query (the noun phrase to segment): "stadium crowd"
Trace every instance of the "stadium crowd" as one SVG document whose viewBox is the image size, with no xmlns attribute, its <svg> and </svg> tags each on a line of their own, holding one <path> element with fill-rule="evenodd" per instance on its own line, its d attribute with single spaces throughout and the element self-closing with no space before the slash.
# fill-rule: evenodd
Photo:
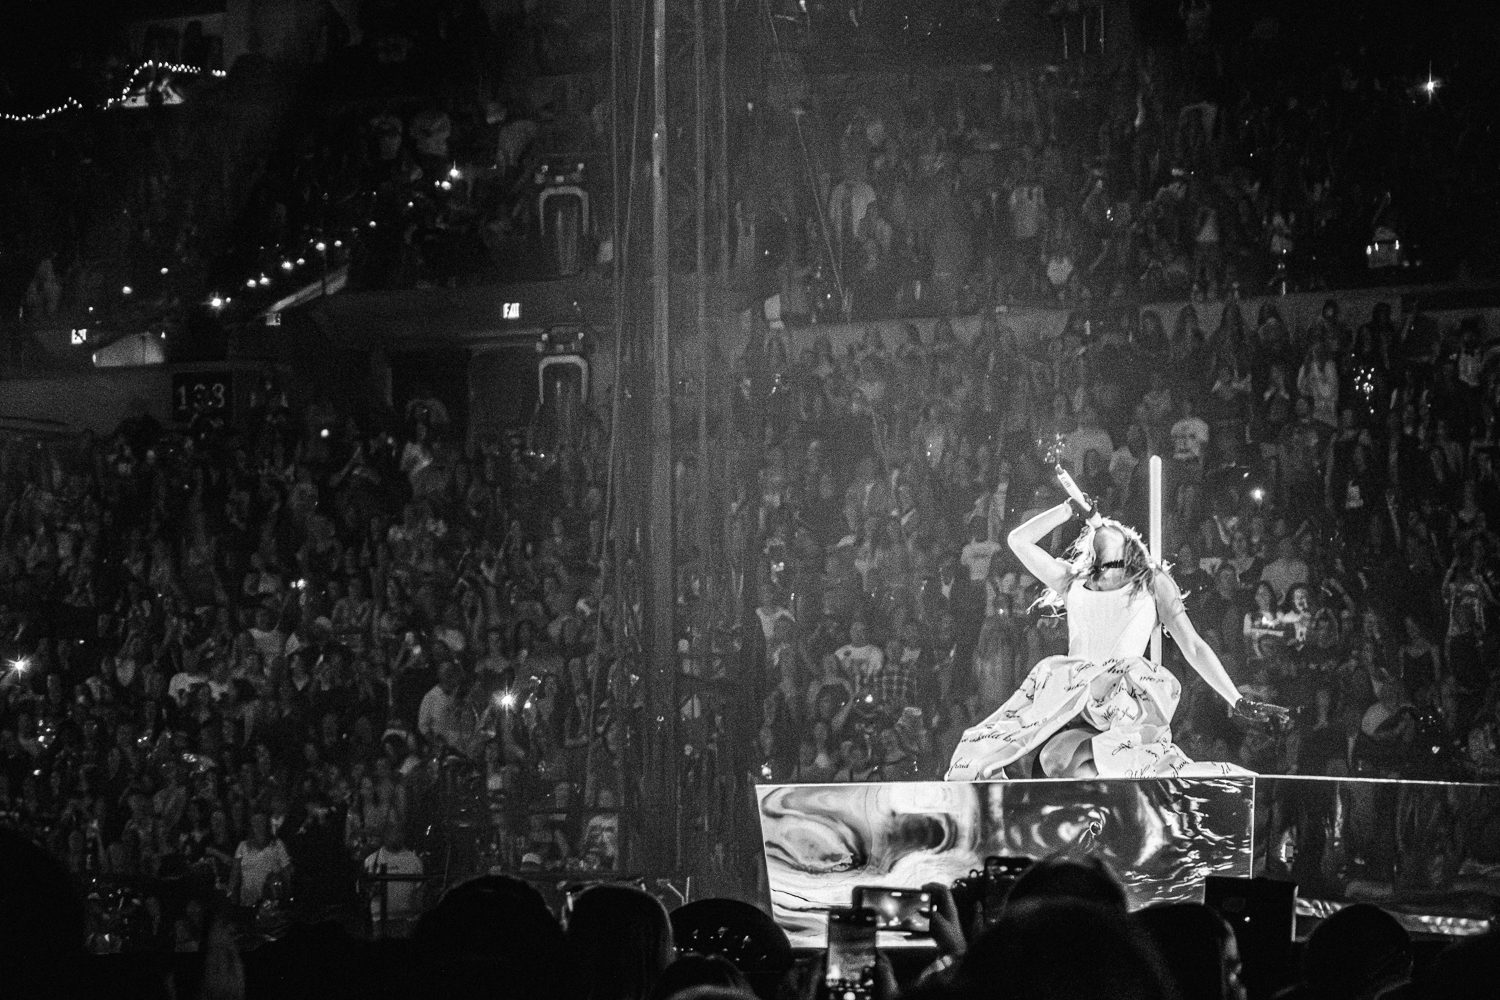
<svg viewBox="0 0 1500 1000">
<path fill-rule="evenodd" d="M 1186 28 L 1141 38 L 1129 56 L 1054 53 L 1048 64 L 971 67 L 897 82 L 868 75 L 809 77 L 789 109 L 768 101 L 754 124 L 768 145 L 745 170 L 740 237 L 778 281 L 785 314 L 827 321 L 972 311 L 978 304 L 1205 298 L 1283 287 L 1327 288 L 1380 279 L 1360 272 L 1427 262 L 1447 271 L 1485 266 L 1476 248 L 1487 239 L 1465 216 L 1459 191 L 1488 190 L 1483 165 L 1498 153 L 1477 127 L 1489 88 L 1482 54 L 1454 61 L 1447 79 L 1410 51 L 1338 41 L 1350 22 L 1293 32 L 1269 10 L 1227 12 L 1196 2 L 1181 5 Z M 1052 6 L 1056 17 L 1079 16 L 1073 4 Z M 1322 69 L 1288 78 L 1289 63 Z"/>
<path fill-rule="evenodd" d="M 182 434 L 141 416 L 107 437 L 48 440 L 11 435 L 0 450 L 5 512 L 0 601 L 6 656 L 0 695 L 0 817 L 46 843 L 77 874 L 119 882 L 188 876 L 217 886 L 242 907 L 287 894 L 333 906 L 352 893 L 357 866 L 421 875 L 420 854 L 446 866 L 611 870 L 617 866 L 619 783 L 639 769 L 622 766 L 619 703 L 596 594 L 602 496 L 591 454 L 578 450 L 538 475 L 500 441 L 468 455 L 453 441 L 445 408 L 434 398 L 417 399 L 386 425 L 362 431 L 319 399 L 292 413 L 273 373 L 266 373 L 247 424 L 234 430 L 203 420 Z M 422 905 L 417 885 L 392 888 L 399 920 Z"/>
<path fill-rule="evenodd" d="M 1125 522 L 1145 525 L 1146 455 L 1167 455 L 1165 537 L 1193 619 L 1246 693 L 1298 708 L 1287 734 L 1234 723 L 1167 646 L 1169 666 L 1186 677 L 1173 734 L 1191 758 L 1237 762 L 1259 772 L 1494 779 L 1499 774 L 1495 671 L 1496 379 L 1477 320 L 1445 331 L 1409 315 L 1398 327 L 1383 305 L 1352 329 L 1332 299 L 1309 329 L 1289 330 L 1270 301 L 1249 326 L 1237 301 L 1210 332 L 1187 305 L 1167 328 L 1152 310 L 1126 326 L 1073 319 L 1058 339 L 1026 340 L 992 319 L 966 344 L 942 321 L 927 339 L 912 325 L 891 345 L 874 326 L 839 354 L 822 338 L 794 352 L 782 336 L 759 337 L 738 363 L 739 388 L 729 408 L 735 481 L 720 524 L 751 624 L 730 675 L 739 700 L 712 713 L 684 771 L 684 794 L 732 806 L 753 782 L 938 778 L 961 731 L 1006 699 L 1035 661 L 1066 643 L 1064 622 L 1033 608 L 1037 587 L 1002 545 L 1007 529 L 1056 498 L 1055 461 Z M 291 893 L 303 904 L 348 900 L 359 868 L 415 877 L 451 869 L 611 870 L 628 836 L 617 811 L 637 799 L 641 691 L 628 658 L 617 655 L 616 600 L 605 588 L 604 435 L 586 429 L 543 464 L 513 440 L 462 447 L 439 400 L 424 397 L 364 428 L 318 398 L 295 410 L 269 373 L 243 426 L 169 430 L 142 416 L 108 437 L 48 440 L 11 435 L 0 452 L 4 507 L 0 602 L 6 660 L 0 686 L 0 816 L 50 846 L 75 873 L 109 882 L 188 876 L 251 909 Z M 379 894 L 398 924 L 423 906 L 423 891 L 396 883 Z M 730 739 L 730 719 L 755 737 Z"/>
<path fill-rule="evenodd" d="M 1010 301 L 1074 302 L 1158 293 L 1229 300 L 1212 331 L 1189 305 L 1168 322 L 1149 309 L 1124 326 L 1076 318 L 1055 341 L 1025 337 L 991 317 L 970 344 L 945 323 L 886 342 L 875 326 L 845 352 L 812 335 L 760 334 L 736 365 L 730 504 L 714 512 L 754 617 L 733 674 L 755 741 L 694 746 L 686 777 L 712 802 L 747 803 L 746 781 L 880 781 L 938 777 L 962 729 L 1003 701 L 1034 662 L 1066 642 L 1063 622 L 1033 608 L 1037 588 L 1003 548 L 1005 531 L 1056 497 L 1051 465 L 1063 462 L 1110 513 L 1144 525 L 1146 455 L 1168 454 L 1170 556 L 1195 621 L 1248 694 L 1299 707 L 1287 734 L 1237 726 L 1190 674 L 1175 730 L 1188 755 L 1278 773 L 1500 778 L 1500 689 L 1495 672 L 1500 385 L 1481 322 L 1436 332 L 1413 316 L 1342 317 L 1335 299 L 1311 327 L 1292 329 L 1269 302 L 1248 317 L 1233 289 L 1261 283 L 1300 247 L 1362 245 L 1373 196 L 1347 176 L 1389 172 L 1358 141 L 1295 164 L 1285 158 L 1311 136 L 1436 128 L 1442 141 L 1382 145 L 1402 173 L 1449 176 L 1462 122 L 1410 127 L 1411 95 L 1353 64 L 1294 98 L 1170 84 L 1144 70 L 1091 147 L 1065 146 L 1054 88 L 1020 74 L 994 109 L 972 104 L 947 121 L 935 103 L 831 116 L 826 192 L 772 205 L 747 196 L 737 238 L 756 253 L 755 228 L 785 235 L 774 251 L 785 319 L 940 314 Z M 771 995 L 790 957 L 765 916 L 716 913 L 696 928 L 637 890 L 595 887 L 576 897 L 566 929 L 521 880 L 491 875 L 434 899 L 450 868 L 566 877 L 616 869 L 633 833 L 621 816 L 641 777 L 639 699 L 601 564 L 609 551 L 604 438 L 584 432 L 543 463 L 514 440 L 465 443 L 435 398 L 362 424 L 317 398 L 296 404 L 269 373 L 244 424 L 172 430 L 141 416 L 107 437 L 0 437 L 0 824 L 25 836 L 0 835 L 0 965 L 13 989 L 66 995 L 102 992 L 78 954 L 139 947 L 202 953 L 202 996 L 470 993 L 507 981 L 519 995 L 620 998 Z M 275 273 L 326 231 L 379 222 L 350 259 L 366 288 L 453 283 L 540 230 L 539 152 L 597 143 L 599 119 L 560 116 L 542 100 L 436 102 L 399 80 L 325 139 L 307 125 L 239 200 L 207 193 L 198 204 L 247 201 L 243 273 Z M 1125 917 L 1119 886 L 1084 864 L 1045 866 L 995 929 L 968 941 L 952 908 L 942 914 L 951 971 L 906 988 L 935 996 L 986 996 L 1000 966 L 1013 995 L 1239 996 L 1235 938 L 1220 919 L 1190 906 Z M 169 301 L 168 264 L 204 277 L 212 268 L 192 203 L 168 197 L 196 169 L 155 148 L 124 191 L 126 227 L 55 247 L 7 244 L 4 296 L 42 318 L 99 304 L 117 276 Z M 1411 941 L 1381 912 L 1355 906 L 1309 941 L 1299 996 L 1345 996 L 1411 988 Z M 353 910 L 413 942 L 375 952 L 324 927 L 289 932 L 256 957 L 240 956 L 232 927 L 277 932 L 287 898 L 306 915 Z M 1440 958 L 1419 986 L 1431 997 L 1475 995 L 1466 977 L 1493 968 L 1494 934 Z M 550 250 L 560 271 L 589 257 L 581 218 Z M 1081 926 L 1103 955 L 1097 969 L 1062 960 Z M 112 204 L 113 172 L 58 180 Z M 104 276 L 103 253 L 139 259 L 148 273 Z M 378 33 L 381 66 L 405 62 L 400 33 Z M 10 192 L 11 215 L 47 186 L 39 172 Z M 797 995 L 816 994 L 817 966 L 798 970 Z M 1452 206 L 1419 204 L 1409 215 L 1436 219 Z M 70 884 L 94 896 L 75 912 Z"/>
<path fill-rule="evenodd" d="M 1396 268 L 1423 260 L 1445 276 L 1478 273 L 1492 257 L 1487 233 L 1456 191 L 1483 202 L 1499 151 L 1482 125 L 1490 71 L 1484 58 L 1458 59 L 1445 76 L 1417 75 L 1427 60 L 1351 44 L 1314 48 L 1325 32 L 1295 33 L 1268 13 L 1250 25 L 1200 4 L 1183 6 L 1192 30 L 1148 39 L 1126 60 L 1081 58 L 905 81 L 894 74 L 843 77 L 792 69 L 785 99 L 752 100 L 733 116 L 737 143 L 731 227 L 735 263 L 757 269 L 786 316 L 828 320 L 967 312 L 989 302 L 1038 303 L 1250 295 L 1275 286 L 1344 287 L 1371 263 Z M 309 81 L 320 97 L 270 138 L 207 110 L 195 129 L 219 129 L 217 140 L 186 145 L 173 134 L 115 135 L 108 119 L 86 120 L 76 133 L 37 134 L 17 149 L 26 170 L 0 197 L 14 230 L 0 249 L 0 299 L 38 320 L 95 309 L 171 311 L 219 292 L 244 303 L 283 297 L 288 276 L 303 285 L 349 261 L 355 287 L 399 288 L 598 271 L 613 253 L 603 87 L 579 70 L 595 64 L 602 35 L 580 3 L 568 19 L 527 7 L 504 14 L 395 4 L 363 9 L 355 23 L 330 10 Z M 284 75 L 249 57 L 205 101 L 250 101 L 274 109 L 288 97 Z M 775 35 L 779 55 L 816 65 L 819 33 Z M 1281 67 L 1306 58 L 1326 68 L 1288 81 Z M 242 165 L 233 158 L 242 145 L 266 150 Z M 122 50 L 107 61 L 116 75 L 127 62 Z M 105 75 L 84 92 L 119 84 Z"/>
<path fill-rule="evenodd" d="M 1494 371 L 1482 363 L 1483 332 L 1475 318 L 1447 331 L 1408 315 L 1398 326 L 1385 305 L 1350 325 L 1332 298 L 1308 329 L 1288 329 L 1273 299 L 1259 306 L 1252 326 L 1234 300 L 1213 330 L 1204 330 L 1189 304 L 1167 326 L 1148 308 L 1137 325 L 1094 323 L 1077 314 L 1056 339 L 1027 340 L 991 317 L 967 345 L 941 320 L 928 341 L 910 324 L 888 344 L 876 325 L 840 353 L 822 336 L 795 350 L 777 336 L 746 356 L 737 403 L 744 441 L 765 442 L 728 514 L 762 627 L 763 723 L 752 768 L 762 780 L 849 781 L 940 776 L 962 730 L 1000 705 L 1041 657 L 1066 649 L 1064 622 L 1033 609 L 1038 587 L 1002 544 L 1008 529 L 1061 497 L 1052 468 L 1060 461 L 1113 517 L 1146 526 L 1148 455 L 1165 455 L 1164 549 L 1187 596 L 1190 615 L 1246 693 L 1298 708 L 1296 725 L 1284 736 L 1234 724 L 1166 643 L 1169 664 L 1186 683 L 1173 731 L 1191 758 L 1239 762 L 1257 772 L 1491 777 L 1497 773 L 1493 625 L 1496 503 Z"/>
</svg>

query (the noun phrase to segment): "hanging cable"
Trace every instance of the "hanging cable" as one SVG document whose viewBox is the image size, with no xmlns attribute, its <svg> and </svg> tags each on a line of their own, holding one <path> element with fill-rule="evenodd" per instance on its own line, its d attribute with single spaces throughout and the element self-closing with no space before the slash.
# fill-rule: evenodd
<svg viewBox="0 0 1500 1000">
<path fill-rule="evenodd" d="M 618 596 L 623 586 L 618 554 L 609 562 L 606 576 L 606 560 L 619 487 L 617 472 L 618 437 L 621 420 L 625 321 L 625 289 L 637 161 L 640 99 L 645 38 L 645 20 L 643 16 L 636 49 L 636 80 L 632 106 L 630 151 L 623 219 L 616 208 L 618 227 L 613 264 L 614 302 L 614 341 L 612 350 L 615 381 L 607 431 L 603 524 L 595 557 L 600 570 L 600 606 L 595 610 L 594 649 L 597 655 L 603 648 L 603 609 L 611 588 Z M 611 179 L 615 206 L 619 206 L 620 176 L 618 98 L 620 38 L 623 34 L 620 0 L 611 0 Z M 606 679 L 613 671 L 615 663 L 606 664 L 599 655 L 591 678 L 584 778 L 593 773 L 601 679 Z M 623 637 L 617 635 L 613 651 L 616 663 L 623 658 Z M 623 788 L 613 788 L 618 803 L 624 803 Z M 616 632 L 621 629 L 622 618 L 616 614 Z M 614 587 L 609 586 L 609 575 L 613 575 Z"/>
<path fill-rule="evenodd" d="M 815 212 L 838 292 L 842 304 L 845 294 L 840 261 L 834 251 L 824 210 L 823 199 L 813 167 L 812 158 L 802 129 L 801 116 L 794 110 L 793 119 L 806 173 L 813 196 Z M 776 56 L 775 62 L 783 83 L 790 93 L 790 80 L 783 63 L 784 51 L 768 0 L 761 0 L 762 9 L 765 13 Z"/>
</svg>

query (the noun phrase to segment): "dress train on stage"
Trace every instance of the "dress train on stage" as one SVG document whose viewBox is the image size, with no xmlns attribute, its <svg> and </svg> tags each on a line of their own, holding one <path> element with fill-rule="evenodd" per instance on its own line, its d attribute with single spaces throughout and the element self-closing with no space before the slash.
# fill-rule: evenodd
<svg viewBox="0 0 1500 1000">
<path fill-rule="evenodd" d="M 1170 671 L 1142 656 L 1157 621 L 1154 598 L 1144 590 L 1094 591 L 1077 582 L 1069 590 L 1064 602 L 1069 616 L 1069 655 L 1049 656 L 1036 664 L 1019 687 L 993 714 L 964 732 L 954 752 L 946 780 L 998 780 L 1008 778 L 1004 768 L 1037 750 L 1045 775 L 1069 777 L 1068 766 L 1084 743 L 1090 743 L 1094 768 L 1100 777 L 1207 776 L 1248 773 L 1234 764 L 1191 761 L 1172 741 L 1170 722 L 1181 695 L 1181 684 Z"/>
</svg>

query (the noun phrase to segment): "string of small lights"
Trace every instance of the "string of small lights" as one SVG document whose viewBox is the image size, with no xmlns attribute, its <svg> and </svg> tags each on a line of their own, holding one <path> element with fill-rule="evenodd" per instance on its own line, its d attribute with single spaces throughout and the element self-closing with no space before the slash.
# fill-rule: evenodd
<svg viewBox="0 0 1500 1000">
<path fill-rule="evenodd" d="M 237 281 L 221 282 L 197 300 L 214 314 L 222 316 L 231 309 L 237 313 L 247 307 L 253 314 L 286 293 L 273 287 L 287 281 L 293 288 L 328 278 L 331 271 L 349 264 L 355 242 L 382 224 L 373 215 L 360 212 L 357 217 L 331 229 L 324 228 L 296 238 L 281 247 L 261 247 L 263 263 Z M 208 70 L 187 64 L 149 60 L 137 66 L 117 96 L 101 103 L 101 111 L 121 106 L 138 94 L 136 88 L 144 74 L 161 72 L 170 74 L 228 76 L 224 70 Z M 70 340 L 74 346 L 87 347 L 103 332 L 93 329 L 117 308 L 103 304 L 87 307 L 86 325 L 72 328 Z M 428 195 L 444 201 L 467 176 L 455 162 L 439 177 L 426 179 L 418 187 L 428 190 Z M 0 113 L 0 123 L 23 123 L 38 122 L 70 110 L 86 110 L 82 102 L 70 97 L 59 105 L 35 114 Z M 414 189 L 402 209 L 397 209 L 403 223 L 417 207 L 418 192 Z M 117 307 L 135 300 L 137 289 L 130 284 L 120 286 Z M 165 264 L 159 267 L 159 275 L 165 280 L 174 268 Z"/>
<path fill-rule="evenodd" d="M 330 251 L 342 249 L 345 245 L 343 239 L 328 240 L 322 237 L 306 239 L 301 253 L 295 257 L 285 257 L 280 260 L 279 269 L 285 275 L 295 277 L 294 273 L 307 267 L 309 263 L 309 253 L 317 255 L 313 258 L 321 271 L 338 266 L 338 262 L 331 259 Z M 273 275 L 263 271 L 256 275 L 250 275 L 244 279 L 243 288 L 247 293 L 271 287 L 275 280 Z M 235 302 L 235 297 L 215 291 L 208 298 L 205 303 L 216 313 Z M 357 227 L 348 230 L 348 235 L 351 240 L 359 231 Z M 297 279 L 303 283 L 316 279 L 309 275 Z"/>
<path fill-rule="evenodd" d="M 326 231 L 312 236 L 299 238 L 278 251 L 281 255 L 278 265 L 245 277 L 241 286 L 241 296 L 268 289 L 276 282 L 277 270 L 294 281 L 294 287 L 316 281 L 319 275 L 326 276 L 330 270 L 348 263 L 354 243 L 361 236 L 378 227 L 377 219 L 367 218 L 362 222 L 338 227 L 336 237 Z M 209 294 L 204 303 L 216 314 L 242 300 L 216 289 Z M 260 307 L 267 301 L 260 299 Z"/>
<path fill-rule="evenodd" d="M 321 230 L 312 235 L 295 238 L 290 244 L 276 249 L 262 247 L 263 252 L 269 251 L 280 260 L 255 273 L 248 273 L 238 284 L 231 282 L 229 286 L 238 288 L 240 296 L 252 296 L 273 286 L 279 277 L 292 278 L 295 287 L 315 281 L 319 275 L 326 276 L 329 271 L 349 262 L 355 244 L 381 224 L 371 213 L 361 213 L 361 217 L 336 228 Z M 442 176 L 422 183 L 432 185 L 433 196 L 440 198 L 451 191 L 466 175 L 456 162 Z M 223 288 L 212 291 L 203 303 L 218 314 L 238 301 L 245 303 Z M 415 200 L 407 200 L 398 213 L 403 223 L 418 208 Z M 264 307 L 267 300 L 258 297 L 254 308 Z"/>
<path fill-rule="evenodd" d="M 372 216 L 377 212 L 359 212 L 356 218 L 332 227 L 324 227 L 280 245 L 260 247 L 263 264 L 245 273 L 245 278 L 218 283 L 201 298 L 191 296 L 215 315 L 225 319 L 232 313 L 243 319 L 263 311 L 290 290 L 329 280 L 334 271 L 351 263 L 356 244 L 384 224 Z M 91 348 L 104 331 L 96 325 L 111 326 L 106 316 L 115 306 L 88 306 L 85 320 L 89 325 L 72 328 L 70 342 L 75 347 Z M 465 175 L 456 163 L 440 179 L 430 182 L 436 192 L 448 192 Z M 134 298 L 137 289 L 128 284 L 120 286 L 117 306 L 123 306 Z M 408 200 L 398 211 L 397 225 L 409 218 L 417 203 Z M 162 265 L 158 272 L 165 279 L 173 269 Z M 164 329 L 159 337 L 168 338 Z"/>
<path fill-rule="evenodd" d="M 188 75 L 199 76 L 207 74 L 215 78 L 225 78 L 228 72 L 219 68 L 210 70 L 188 64 L 151 60 L 147 60 L 136 67 L 123 87 L 119 96 L 107 99 L 99 106 L 98 110 L 109 110 L 126 103 L 143 74 L 162 72 L 178 75 Z M 74 97 L 69 97 L 58 104 L 41 112 L 24 114 L 0 112 L 0 122 L 22 124 L 41 122 L 66 112 L 85 110 L 85 105 Z"/>
<path fill-rule="evenodd" d="M 330 272 L 349 263 L 352 249 L 357 237 L 377 227 L 377 220 L 367 219 L 362 223 L 337 227 L 335 236 L 321 232 L 317 235 L 299 238 L 277 249 L 261 247 L 263 255 L 268 251 L 279 260 L 278 264 L 248 275 L 241 284 L 231 281 L 229 285 L 239 290 L 232 295 L 226 290 L 215 289 L 200 301 L 214 314 L 220 315 L 233 306 L 248 307 L 250 314 L 260 310 L 286 292 L 273 288 L 279 278 L 290 279 L 293 288 L 317 282 L 320 277 L 326 280 Z M 108 317 L 116 307 L 106 305 L 87 307 L 86 325 L 71 328 L 70 345 L 77 347 L 94 347 L 96 337 L 109 336 L 105 331 L 112 327 Z M 118 305 L 122 306 L 131 301 L 137 289 L 127 283 L 120 288 Z M 171 267 L 163 266 L 158 269 L 161 277 L 166 278 L 171 272 Z M 165 340 L 168 334 L 162 329 L 158 335 Z"/>
</svg>

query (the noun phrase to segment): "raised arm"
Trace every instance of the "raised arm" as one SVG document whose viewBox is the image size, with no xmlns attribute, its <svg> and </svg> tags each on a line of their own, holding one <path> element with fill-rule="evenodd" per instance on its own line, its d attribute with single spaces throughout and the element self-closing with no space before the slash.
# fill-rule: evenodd
<svg viewBox="0 0 1500 1000">
<path fill-rule="evenodd" d="M 1069 503 L 1065 502 L 1034 516 L 1011 531 L 1007 538 L 1008 545 L 1026 569 L 1046 586 L 1056 592 L 1061 592 L 1070 570 L 1067 562 L 1050 554 L 1037 543 L 1073 517 L 1074 511 Z"/>
</svg>

